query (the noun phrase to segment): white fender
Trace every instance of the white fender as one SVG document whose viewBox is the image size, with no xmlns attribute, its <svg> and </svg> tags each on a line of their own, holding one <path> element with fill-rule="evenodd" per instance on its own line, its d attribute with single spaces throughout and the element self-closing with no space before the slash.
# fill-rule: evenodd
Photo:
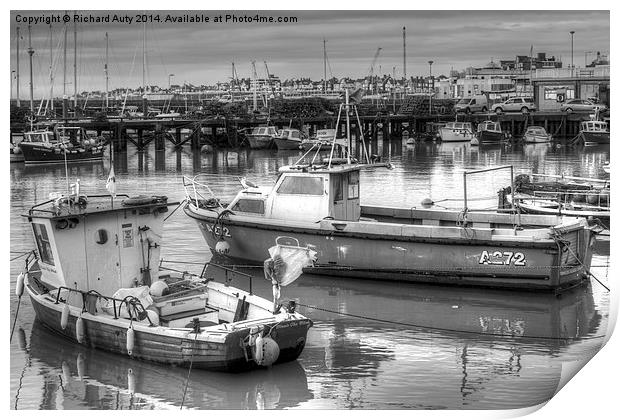
<svg viewBox="0 0 620 420">
<path fill-rule="evenodd" d="M 77 374 L 79 379 L 82 380 L 86 375 L 85 368 L 86 370 L 85 363 L 85 357 L 81 352 L 79 353 L 78 353 L 76 362 L 77 368 Z"/>
<path fill-rule="evenodd" d="M 16 296 L 21 297 L 23 293 L 24 289 L 24 282 L 25 276 L 23 272 L 21 272 L 18 276 L 16 282 Z"/>
<path fill-rule="evenodd" d="M 132 355 L 133 349 L 134 349 L 135 337 L 135 333 L 133 327 L 130 325 L 127 330 L 126 337 L 126 347 L 128 355 Z"/>
<path fill-rule="evenodd" d="M 254 359 L 256 363 L 260 366 L 270 366 L 276 362 L 280 354 L 280 350 L 278 344 L 270 337 L 265 337 L 259 336 L 256 340 L 254 354 Z"/>
<path fill-rule="evenodd" d="M 128 370 L 127 376 L 128 390 L 130 394 L 135 394 L 135 376 L 132 369 L 130 367 Z"/>
<path fill-rule="evenodd" d="M 76 323 L 76 338 L 78 342 L 78 343 L 82 343 L 84 339 L 84 322 L 81 316 L 81 315 L 77 318 Z"/>
<path fill-rule="evenodd" d="M 68 322 L 70 310 L 68 304 L 65 303 L 62 310 L 60 323 L 62 330 L 66 329 Z"/>
<path fill-rule="evenodd" d="M 69 382 L 71 378 L 71 372 L 68 363 L 64 360 L 61 365 L 62 377 L 63 385 L 66 386 Z"/>
</svg>

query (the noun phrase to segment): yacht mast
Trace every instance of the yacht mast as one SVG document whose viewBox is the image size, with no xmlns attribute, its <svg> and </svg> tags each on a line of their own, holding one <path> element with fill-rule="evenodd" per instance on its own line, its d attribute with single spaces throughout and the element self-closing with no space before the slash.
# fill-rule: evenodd
<svg viewBox="0 0 620 420">
<path fill-rule="evenodd" d="M 67 70 L 67 26 L 65 22 L 64 27 L 64 34 L 63 55 L 63 98 L 66 97 L 66 88 L 67 82 L 66 78 Z"/>
<path fill-rule="evenodd" d="M 345 109 L 346 117 L 347 137 L 348 143 L 347 164 L 351 164 L 352 142 L 350 128 L 350 116 L 349 93 L 348 89 L 345 89 Z"/>
<path fill-rule="evenodd" d="M 77 91 L 78 93 L 77 84 L 77 22 L 74 22 L 74 62 L 73 66 L 74 80 L 74 104 L 76 116 L 77 117 L 78 100 L 78 96 Z"/>
<path fill-rule="evenodd" d="M 257 82 L 256 77 L 257 79 L 257 74 L 255 65 L 255 61 L 252 61 L 252 65 L 253 73 L 252 71 L 253 93 L 253 111 L 257 111 L 257 89 L 256 84 Z"/>
<path fill-rule="evenodd" d="M 50 85 L 50 99 L 49 97 L 50 111 L 53 116 L 54 109 L 53 100 L 53 79 L 54 81 L 53 74 L 53 31 L 52 24 L 49 25 L 50 33 L 50 65 L 49 69 Z"/>
<path fill-rule="evenodd" d="M 326 41 L 324 38 L 323 43 L 323 47 L 324 75 L 324 93 L 328 92 L 327 91 L 327 87 L 326 70 L 327 67 L 326 66 L 327 57 L 326 52 Z"/>
<path fill-rule="evenodd" d="M 16 29 L 17 36 L 16 43 L 16 89 L 17 99 L 16 103 L 17 107 L 20 107 L 21 103 L 20 102 L 20 75 L 19 52 L 20 29 L 18 26 Z"/>
<path fill-rule="evenodd" d="M 29 85 L 30 93 L 30 109 L 31 115 L 34 115 L 34 106 L 33 83 L 33 64 L 32 57 L 34 53 L 31 43 L 31 24 L 28 27 L 28 33 L 29 45 L 28 49 L 29 59 L 29 65 L 30 81 Z"/>
<path fill-rule="evenodd" d="M 108 32 L 106 32 L 105 35 L 106 44 L 105 63 L 104 67 L 105 77 L 105 99 L 106 113 L 108 112 L 109 104 L 109 85 L 108 64 L 108 57 L 109 47 Z"/>
<path fill-rule="evenodd" d="M 143 25 L 143 46 L 142 69 L 142 78 L 143 94 L 146 95 L 146 22 L 144 22 Z"/>
</svg>

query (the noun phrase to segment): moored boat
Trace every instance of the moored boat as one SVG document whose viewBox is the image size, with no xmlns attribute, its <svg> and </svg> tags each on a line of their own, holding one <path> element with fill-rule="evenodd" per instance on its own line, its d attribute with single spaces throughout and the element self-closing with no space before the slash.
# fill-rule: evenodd
<svg viewBox="0 0 620 420">
<path fill-rule="evenodd" d="M 471 141 L 472 145 L 480 145 L 501 144 L 505 137 L 504 133 L 502 132 L 500 123 L 492 121 L 484 121 L 478 125 L 476 133 L 474 137 Z"/>
<path fill-rule="evenodd" d="M 607 122 L 602 121 L 590 120 L 588 121 L 582 121 L 580 124 L 580 131 L 578 136 L 584 143 L 597 144 L 610 144 L 610 133 Z"/>
<path fill-rule="evenodd" d="M 471 123 L 467 122 L 449 122 L 443 127 L 439 129 L 440 136 L 442 141 L 446 142 L 450 142 L 471 141 L 474 135 L 473 129 Z"/>
<path fill-rule="evenodd" d="M 302 150 L 307 151 L 311 149 L 318 150 L 330 150 L 336 136 L 336 129 L 321 129 L 317 131 L 315 136 L 311 138 L 302 140 L 300 146 Z"/>
<path fill-rule="evenodd" d="M 32 131 L 24 133 L 24 139 L 19 146 L 23 154 L 25 164 L 32 164 L 61 163 L 68 162 L 93 161 L 102 159 L 105 141 L 101 138 L 88 136 L 83 128 L 79 127 L 72 127 L 56 126 L 53 131 L 45 130 Z"/>
<path fill-rule="evenodd" d="M 249 143 L 251 149 L 266 149 L 274 147 L 274 139 L 278 134 L 276 128 L 273 126 L 262 126 L 260 127 L 255 127 L 252 132 L 246 135 L 246 138 Z"/>
<path fill-rule="evenodd" d="M 209 247 L 218 253 L 217 243 L 225 242 L 226 255 L 238 260 L 257 261 L 264 259 L 264 249 L 278 237 L 286 236 L 317 251 L 317 263 L 304 271 L 327 275 L 515 288 L 556 290 L 577 284 L 587 278 L 594 236 L 585 219 L 550 216 L 525 215 L 521 216 L 490 211 L 447 210 L 361 205 L 360 200 L 360 171 L 367 168 L 390 167 L 389 163 L 354 164 L 348 152 L 352 143 L 349 138 L 349 144 L 344 157 L 307 163 L 298 160 L 296 164 L 280 168 L 278 179 L 273 187 L 244 186 L 230 203 L 223 202 L 206 184 L 203 176 L 183 177 L 187 200 L 184 209 L 187 215 L 195 220 Z M 558 245 L 571 243 L 569 248 Z"/>
<path fill-rule="evenodd" d="M 194 275 L 153 266 L 160 258 L 164 215 L 173 204 L 164 197 L 125 197 L 121 200 L 105 196 L 83 196 L 77 187 L 76 192 L 33 206 L 26 216 L 32 227 L 37 250 L 27 261 L 27 273 L 21 278 L 39 320 L 55 333 L 80 344 L 148 361 L 220 371 L 240 371 L 295 360 L 304 348 L 307 331 L 313 323 L 295 310 L 294 302 L 275 308 L 273 303 L 252 293 L 251 282 L 249 292 L 230 286 L 230 275 L 238 279 L 243 273 L 227 271 L 224 283 L 202 275 Z"/>
<path fill-rule="evenodd" d="M 546 143 L 551 141 L 551 135 L 547 133 L 544 127 L 538 126 L 531 126 L 527 128 L 522 140 L 526 143 Z"/>
<path fill-rule="evenodd" d="M 291 128 L 284 128 L 281 132 L 275 139 L 275 143 L 278 150 L 299 150 L 302 142 L 302 134 L 300 130 Z"/>
</svg>

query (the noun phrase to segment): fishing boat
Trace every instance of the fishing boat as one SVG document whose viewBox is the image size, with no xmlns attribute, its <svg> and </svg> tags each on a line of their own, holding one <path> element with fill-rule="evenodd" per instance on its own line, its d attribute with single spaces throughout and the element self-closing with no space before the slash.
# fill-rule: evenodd
<svg viewBox="0 0 620 420">
<path fill-rule="evenodd" d="M 471 141 L 474 135 L 472 124 L 468 122 L 448 122 L 445 126 L 440 128 L 439 131 L 442 142 L 452 142 Z"/>
<path fill-rule="evenodd" d="M 274 140 L 278 133 L 275 126 L 262 126 L 260 127 L 255 127 L 252 132 L 246 135 L 246 138 L 249 143 L 251 149 L 266 149 L 274 147 Z"/>
<path fill-rule="evenodd" d="M 593 120 L 583 121 L 580 124 L 580 131 L 578 135 L 578 139 L 582 140 L 586 144 L 609 144 L 610 140 L 610 133 L 607 122 L 603 121 Z"/>
<path fill-rule="evenodd" d="M 170 206 L 178 205 L 161 196 L 86 196 L 80 193 L 78 184 L 71 193 L 34 205 L 26 215 L 32 228 L 37 248 L 26 261 L 27 270 L 18 281 L 18 296 L 25 289 L 32 302 L 37 318 L 51 330 L 73 342 L 147 361 L 219 371 L 242 371 L 295 360 L 303 350 L 311 321 L 296 311 L 294 302 L 275 307 L 273 303 L 252 293 L 252 279 L 242 273 L 226 269 L 223 282 L 206 275 L 207 264 L 200 276 L 153 265 L 161 256 L 163 220 Z M 250 282 L 249 292 L 231 286 L 232 278 Z"/>
<path fill-rule="evenodd" d="M 299 150 L 301 145 L 302 139 L 302 134 L 300 130 L 291 128 L 285 128 L 275 139 L 275 143 L 278 150 Z"/>
<path fill-rule="evenodd" d="M 489 121 L 484 121 L 478 125 L 476 133 L 471 142 L 472 145 L 483 145 L 500 144 L 505 139 L 505 135 L 502 131 L 501 126 L 499 122 Z"/>
<path fill-rule="evenodd" d="M 531 126 L 527 128 L 522 140 L 526 143 L 547 143 L 551 141 L 551 135 L 547 133 L 544 127 L 538 126 Z"/>
<path fill-rule="evenodd" d="M 104 138 L 88 136 L 84 129 L 80 127 L 74 127 L 56 126 L 53 131 L 47 130 L 40 130 L 25 132 L 24 139 L 19 146 L 23 154 L 25 164 L 32 164 L 64 163 L 65 161 L 70 162 L 93 161 L 102 159 L 105 142 Z"/>
<path fill-rule="evenodd" d="M 336 137 L 336 129 L 321 129 L 317 131 L 315 136 L 311 138 L 302 140 L 300 146 L 302 150 L 307 151 L 311 149 L 318 150 L 330 150 L 334 141 Z"/>
<path fill-rule="evenodd" d="M 185 213 L 195 220 L 210 249 L 237 260 L 262 261 L 265 257 L 265 247 L 283 235 L 317 252 L 317 263 L 303 271 L 324 275 L 498 287 L 557 290 L 577 284 L 587 279 L 595 234 L 585 219 L 556 216 L 522 215 L 490 211 L 470 211 L 467 206 L 466 184 L 464 210 L 454 210 L 366 205 L 360 204 L 361 170 L 391 167 L 390 163 L 368 161 L 359 164 L 350 156 L 351 142 L 349 138 L 342 157 L 336 157 L 333 148 L 328 159 L 313 158 L 310 163 L 302 163 L 302 157 L 293 165 L 281 167 L 274 187 L 262 187 L 245 183 L 232 201 L 227 202 L 213 192 L 203 174 L 183 178 L 186 195 Z M 347 118 L 350 106 L 347 101 L 345 105 Z"/>
<path fill-rule="evenodd" d="M 599 220 L 605 228 L 610 228 L 610 180 L 557 175 L 534 174 L 530 175 L 523 174 L 516 177 L 514 183 L 514 195 L 511 191 L 511 187 L 506 187 L 500 194 L 508 204 L 513 204 L 522 211 L 533 214 L 554 215 L 563 215 L 575 217 L 585 217 Z"/>
</svg>

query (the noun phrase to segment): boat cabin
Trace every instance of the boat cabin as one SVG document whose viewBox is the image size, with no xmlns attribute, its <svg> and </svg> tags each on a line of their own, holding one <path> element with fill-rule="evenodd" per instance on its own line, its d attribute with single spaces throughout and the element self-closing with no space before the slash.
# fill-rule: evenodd
<svg viewBox="0 0 620 420">
<path fill-rule="evenodd" d="M 39 143 L 49 145 L 53 145 L 59 143 L 70 143 L 74 145 L 81 145 L 88 137 L 84 128 L 80 127 L 71 127 L 62 126 L 54 128 L 54 131 L 44 130 L 40 130 L 24 133 L 24 141 L 34 143 Z"/>
<path fill-rule="evenodd" d="M 291 140 L 296 140 L 301 141 L 302 137 L 301 135 L 301 131 L 297 129 L 288 128 L 284 128 L 281 133 L 279 137 Z"/>
<path fill-rule="evenodd" d="M 118 289 L 153 283 L 158 279 L 158 267 L 160 255 L 160 246 L 163 230 L 163 219 L 170 203 L 161 197 L 150 197 L 142 199 L 132 199 L 126 196 L 114 200 L 109 196 L 89 196 L 79 195 L 79 183 L 75 194 L 56 198 L 32 207 L 27 215 L 34 235 L 41 273 L 41 282 L 51 289 L 63 286 L 83 290 L 94 290 L 105 296 L 112 296 Z M 69 304 L 81 304 L 81 297 L 74 295 L 75 302 Z"/>
<path fill-rule="evenodd" d="M 329 141 L 333 140 L 336 136 L 336 130 L 334 129 L 320 129 L 318 130 L 317 130 L 315 138 L 318 140 Z"/>
<path fill-rule="evenodd" d="M 607 132 L 608 130 L 608 126 L 606 122 L 602 121 L 590 120 L 592 121 L 585 121 L 581 122 L 581 131 L 600 132 Z"/>
<path fill-rule="evenodd" d="M 527 134 L 539 136 L 546 136 L 548 135 L 544 127 L 538 126 L 531 126 L 527 128 L 526 133 Z"/>
<path fill-rule="evenodd" d="M 49 145 L 57 143 L 57 142 L 52 131 L 42 130 L 27 132 L 24 133 L 24 142 L 45 144 Z"/>
<path fill-rule="evenodd" d="M 315 168 L 304 165 L 284 167 L 280 169 L 281 173 L 274 187 L 270 189 L 258 187 L 247 188 L 238 193 L 228 207 L 233 212 L 268 218 L 310 222 L 314 223 L 328 217 L 338 220 L 349 221 L 358 221 L 361 213 L 360 202 L 360 170 L 358 165 L 350 165 L 335 165 L 330 168 L 326 166 Z"/>
<path fill-rule="evenodd" d="M 255 127 L 252 131 L 251 135 L 258 136 L 275 136 L 277 135 L 277 131 L 275 127 L 273 126 L 265 126 L 261 127 Z"/>
<path fill-rule="evenodd" d="M 485 121 L 478 124 L 478 132 L 483 131 L 490 131 L 501 132 L 501 126 L 499 122 L 489 121 Z"/>
<path fill-rule="evenodd" d="M 445 129 L 450 129 L 456 131 L 466 131 L 473 132 L 472 126 L 470 122 L 450 122 L 445 125 Z"/>
</svg>

